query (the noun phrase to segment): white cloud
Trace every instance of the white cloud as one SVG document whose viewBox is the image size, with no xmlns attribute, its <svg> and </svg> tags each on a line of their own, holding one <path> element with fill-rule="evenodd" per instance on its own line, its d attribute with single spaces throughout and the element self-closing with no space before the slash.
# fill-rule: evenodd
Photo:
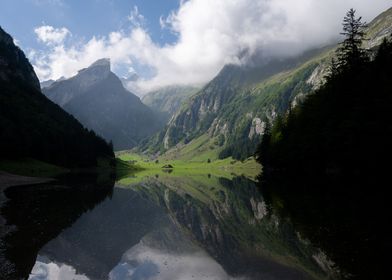
<svg viewBox="0 0 392 280">
<path fill-rule="evenodd" d="M 13 37 L 13 42 L 15 45 L 20 47 L 20 41 L 18 39 L 14 38 Z"/>
<path fill-rule="evenodd" d="M 67 36 L 71 34 L 69 30 L 68 29 L 64 27 L 60 28 L 55 28 L 51 26 L 46 25 L 38 27 L 34 29 L 35 34 L 36 33 L 38 40 L 48 45 L 55 45 L 63 43 L 63 42 Z"/>
<path fill-rule="evenodd" d="M 159 24 L 160 22 L 161 29 L 165 29 L 167 25 L 167 22 L 165 18 L 163 18 L 165 17 L 161 15 L 159 19 Z"/>
<path fill-rule="evenodd" d="M 163 46 L 154 43 L 144 26 L 145 20 L 136 7 L 132 9 L 129 19 L 133 26 L 131 32 L 115 31 L 102 38 L 92 38 L 82 44 L 67 44 L 61 43 L 70 33 L 67 29 L 37 28 L 46 32 L 37 33 L 41 41 L 47 43 L 55 41 L 49 52 L 39 53 L 32 57 L 38 74 L 41 79 L 68 77 L 101 57 L 110 57 L 116 70 L 117 65 L 126 64 L 131 67 L 134 62 L 153 68 L 155 75 L 147 80 L 139 79 L 139 86 L 143 89 L 172 84 L 203 83 L 211 79 L 226 63 L 239 63 L 243 58 L 244 53 L 251 55 L 257 52 L 265 56 L 283 56 L 294 55 L 308 49 L 329 43 L 336 38 L 340 31 L 342 19 L 348 9 L 354 7 L 366 20 L 370 20 L 378 14 L 392 5 L 391 0 L 354 0 L 332 0 L 326 1 L 310 0 L 189 0 L 180 2 L 180 7 L 165 18 L 161 16 L 160 21 L 162 27 L 171 29 L 178 37 L 177 42 Z"/>
<path fill-rule="evenodd" d="M 129 250 L 124 254 L 120 263 L 109 273 L 109 280 L 117 280 L 124 279 L 125 274 L 131 279 L 172 280 L 194 279 L 201 280 L 217 279 L 238 280 L 245 280 L 245 277 L 231 277 L 225 272 L 222 266 L 204 252 L 197 248 L 193 252 L 178 254 L 171 253 L 166 250 L 162 251 L 151 247 L 140 242 Z"/>
<path fill-rule="evenodd" d="M 136 27 L 140 27 L 144 25 L 145 23 L 145 19 L 143 15 L 141 14 L 140 13 L 137 6 L 135 5 L 131 11 L 129 17 L 128 15 L 128 20 Z"/>
<path fill-rule="evenodd" d="M 47 280 L 51 279 L 52 280 L 64 280 L 68 279 L 77 280 L 90 280 L 85 275 L 81 275 L 76 272 L 75 268 L 65 264 L 59 264 L 52 262 L 43 261 L 41 260 L 37 260 L 29 276 L 28 280 L 43 280 L 43 279 Z M 42 257 L 38 256 L 39 259 Z"/>
</svg>

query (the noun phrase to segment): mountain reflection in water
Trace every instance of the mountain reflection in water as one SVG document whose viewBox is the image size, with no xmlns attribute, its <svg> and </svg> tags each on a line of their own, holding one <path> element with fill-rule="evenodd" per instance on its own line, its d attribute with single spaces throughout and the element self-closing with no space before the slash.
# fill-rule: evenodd
<svg viewBox="0 0 392 280">
<path fill-rule="evenodd" d="M 66 200 L 65 190 L 78 188 L 66 187 L 60 188 L 50 184 L 27 187 L 28 193 L 22 188 L 8 189 L 9 200 L 2 211 L 7 221 L 17 226 L 17 230 L 9 234 L 5 240 L 10 242 L 7 255 L 12 257 L 12 262 L 22 264 L 16 267 L 16 276 L 32 279 L 178 279 L 321 279 L 334 276 L 332 264 L 325 255 L 297 233 L 289 220 L 280 218 L 268 207 L 254 182 L 241 177 L 231 178 L 219 178 L 212 175 L 176 176 L 172 174 L 161 174 L 157 176 L 140 178 L 132 175 L 117 182 L 114 188 L 93 199 L 96 206 L 75 207 L 76 199 L 80 203 L 84 197 L 79 193 L 69 194 L 75 201 Z M 66 222 L 60 223 L 53 220 L 56 215 L 63 215 Z M 20 210 L 21 203 L 25 204 L 25 213 L 18 215 L 18 219 L 13 218 Z M 34 249 L 29 243 L 35 233 L 38 241 Z M 29 209 L 40 209 L 36 215 L 27 215 Z M 23 228 L 23 215 L 31 221 Z M 70 215 L 68 208 L 72 209 L 79 214 Z"/>
</svg>

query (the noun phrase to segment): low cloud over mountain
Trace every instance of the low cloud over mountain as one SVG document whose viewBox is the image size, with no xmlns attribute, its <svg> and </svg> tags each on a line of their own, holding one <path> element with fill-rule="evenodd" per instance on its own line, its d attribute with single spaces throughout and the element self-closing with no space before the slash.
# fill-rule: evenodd
<svg viewBox="0 0 392 280">
<path fill-rule="evenodd" d="M 78 30 L 69 30 L 65 27 L 40 26 L 35 29 L 39 41 L 46 45 L 43 50 L 31 50 L 30 57 L 41 80 L 56 79 L 62 76 L 69 77 L 77 73 L 77 70 L 88 66 L 100 57 L 111 57 L 115 70 L 125 66 L 141 65 L 150 71 L 150 75 L 138 80 L 138 86 L 143 90 L 173 84 L 199 84 L 210 80 L 227 63 L 240 63 L 257 53 L 259 57 L 284 57 L 298 54 L 308 49 L 327 44 L 338 39 L 341 19 L 349 8 L 354 7 L 367 21 L 392 4 L 392 0 L 374 0 L 370 6 L 368 0 L 348 0 L 343 2 L 339 0 L 324 1 L 314 0 L 229 0 L 217 0 L 213 1 L 199 0 L 181 1 L 179 8 L 171 13 L 158 19 L 162 28 L 170 30 L 177 38 L 174 43 L 160 45 L 152 40 L 145 18 L 141 15 L 136 7 L 130 12 L 128 28 L 114 31 L 105 36 L 76 40 L 72 34 Z"/>
</svg>

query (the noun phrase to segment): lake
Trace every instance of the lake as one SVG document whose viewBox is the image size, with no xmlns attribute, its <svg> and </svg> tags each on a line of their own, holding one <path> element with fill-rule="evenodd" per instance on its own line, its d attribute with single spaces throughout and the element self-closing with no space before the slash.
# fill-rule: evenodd
<svg viewBox="0 0 392 280">
<path fill-rule="evenodd" d="M 219 177 L 212 174 L 185 174 L 177 175 L 161 172 L 153 176 L 128 175 L 118 180 L 101 176 L 77 176 L 61 178 L 57 182 L 36 185 L 11 187 L 4 192 L 8 200 L 2 206 L 1 215 L 7 222 L 6 229 L 2 231 L 0 247 L 3 277 L 10 279 L 138 279 L 316 279 L 334 278 L 336 271 L 325 253 L 296 231 L 290 219 L 279 214 L 264 198 L 259 186 L 253 181 L 243 177 Z"/>
</svg>

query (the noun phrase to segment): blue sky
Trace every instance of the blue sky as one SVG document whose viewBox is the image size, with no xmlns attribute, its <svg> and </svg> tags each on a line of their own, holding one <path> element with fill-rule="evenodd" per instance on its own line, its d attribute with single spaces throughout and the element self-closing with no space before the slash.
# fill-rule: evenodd
<svg viewBox="0 0 392 280">
<path fill-rule="evenodd" d="M 163 44 L 175 41 L 176 37 L 168 30 L 161 28 L 159 20 L 161 16 L 167 17 L 171 12 L 179 7 L 179 0 L 160 0 L 156 1 L 152 0 L 1 0 L 0 17 L 0 23 L 3 28 L 20 42 L 23 47 L 35 48 L 40 47 L 34 32 L 34 27 L 40 26 L 46 24 L 56 27 L 61 27 L 65 26 L 78 36 L 88 38 L 94 36 L 104 36 L 114 30 L 125 29 L 129 27 L 128 17 L 135 6 L 137 6 L 139 11 L 146 18 L 145 25 L 154 41 L 160 44 Z"/>
<path fill-rule="evenodd" d="M 241 64 L 247 63 L 256 55 L 263 58 L 295 56 L 307 50 L 335 42 L 339 37 L 341 22 L 348 9 L 354 7 L 365 20 L 369 21 L 383 11 L 392 6 L 392 0 L 327 0 L 191 0 L 0 0 L 0 25 L 15 38 L 17 43 L 25 52 L 33 65 L 40 80 L 57 79 L 63 76 L 70 77 L 100 58 L 111 58 L 112 70 L 120 76 L 126 76 L 129 72 L 136 71 L 141 78 L 128 88 L 136 93 L 174 84 L 184 84 L 201 85 L 212 79 L 228 63 Z"/>
</svg>

